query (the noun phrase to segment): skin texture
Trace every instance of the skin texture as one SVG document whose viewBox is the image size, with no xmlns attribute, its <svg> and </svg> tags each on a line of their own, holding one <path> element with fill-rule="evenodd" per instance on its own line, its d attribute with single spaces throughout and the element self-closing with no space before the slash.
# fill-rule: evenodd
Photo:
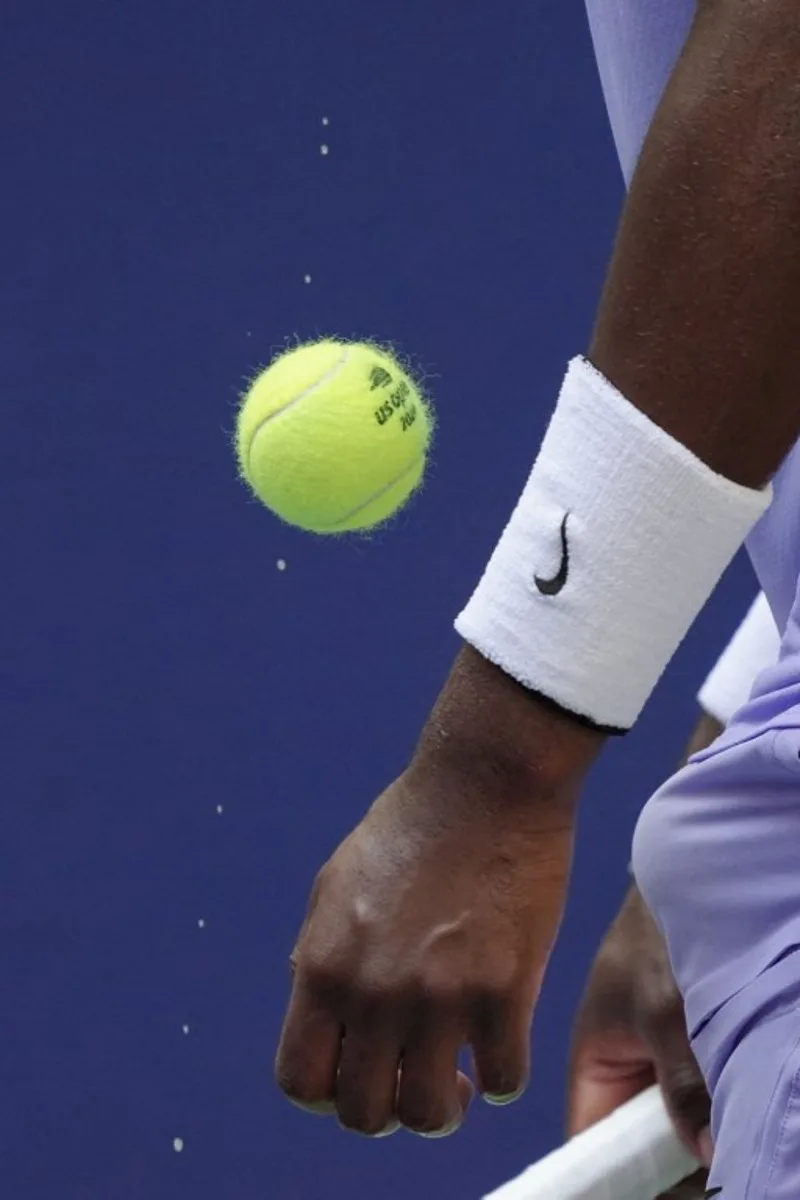
<svg viewBox="0 0 800 1200">
<path fill-rule="evenodd" d="M 462 1044 L 471 1044 L 477 1087 L 502 1102 L 520 1093 L 528 1078 L 530 1015 L 560 918 L 572 848 L 573 814 L 579 782 L 603 741 L 597 733 L 577 727 L 558 710 L 535 704 L 524 690 L 497 670 L 485 674 L 478 654 L 465 650 L 430 720 L 417 753 L 406 773 L 387 789 L 318 876 L 296 949 L 294 989 L 278 1057 L 278 1080 L 292 1100 L 318 1112 L 335 1111 L 344 1127 L 375 1136 L 400 1123 L 422 1135 L 453 1130 L 460 1122 L 472 1090 L 465 1077 L 457 1076 L 456 1059 Z M 477 687 L 471 702 L 481 714 L 482 738 L 464 740 L 460 706 L 450 702 Z"/>
<path fill-rule="evenodd" d="M 800 24 L 796 0 L 699 0 L 693 29 L 647 137 L 624 212 L 591 343 L 590 358 L 633 403 L 720 474 L 747 486 L 762 487 L 796 441 L 800 425 L 796 400 L 800 375 Z"/>
<path fill-rule="evenodd" d="M 469 648 L 462 648 L 407 771 L 386 790 L 320 873 L 293 956 L 294 984 L 276 1061 L 277 1080 L 289 1098 L 313 1111 L 335 1111 L 344 1126 L 371 1135 L 400 1123 L 425 1134 L 453 1129 L 461 1118 L 469 1088 L 456 1073 L 456 1050 L 467 1042 L 474 1052 L 478 1088 L 487 1096 L 510 1098 L 524 1086 L 528 1071 L 527 1038 L 534 1004 L 560 919 L 568 878 L 577 798 L 582 780 L 601 748 L 603 738 L 519 687 Z M 696 22 L 647 140 L 626 207 L 590 348 L 590 357 L 630 400 L 716 470 L 745 485 L 761 486 L 777 468 L 800 432 L 800 25 L 796 0 L 698 0 Z"/>
<path fill-rule="evenodd" d="M 711 1160 L 710 1100 L 688 1040 L 682 1000 L 673 976 L 664 940 L 635 885 L 629 891 L 597 952 L 574 1024 L 569 1083 L 567 1130 L 570 1136 L 582 1131 L 658 1081 L 677 1131 L 691 1151 L 708 1166 Z M 723 728 L 713 717 L 703 715 L 693 734 L 686 758 L 711 744 Z M 704 1195 L 707 1173 L 704 1169 L 659 1200 L 700 1200 Z"/>
<path fill-rule="evenodd" d="M 569 1135 L 581 1132 L 654 1083 L 659 1082 L 677 1130 L 695 1155 L 710 1166 L 709 1103 L 707 1091 L 688 1043 L 682 1001 L 673 979 L 664 943 L 636 888 L 632 888 L 600 947 L 592 969 L 575 1024 L 570 1086 Z M 703 1171 L 668 1196 L 672 1197 L 702 1197 L 707 1172 Z"/>
</svg>

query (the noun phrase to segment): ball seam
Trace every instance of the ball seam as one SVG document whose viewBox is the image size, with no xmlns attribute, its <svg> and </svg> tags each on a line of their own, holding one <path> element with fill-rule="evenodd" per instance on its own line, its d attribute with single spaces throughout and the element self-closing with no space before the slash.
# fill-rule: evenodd
<svg viewBox="0 0 800 1200">
<path fill-rule="evenodd" d="M 253 430 L 246 446 L 246 459 L 248 470 L 250 466 L 250 456 L 255 439 L 261 431 L 270 421 L 282 415 L 312 394 L 315 390 L 331 381 L 347 363 L 350 351 L 348 347 L 338 362 L 328 369 L 319 379 L 283 405 L 263 418 Z"/>
<path fill-rule="evenodd" d="M 399 483 L 413 470 L 419 466 L 419 458 L 415 457 L 409 464 L 390 481 L 368 497 L 347 513 L 336 521 L 326 526 L 324 532 L 334 532 L 362 511 L 379 499 Z"/>
</svg>

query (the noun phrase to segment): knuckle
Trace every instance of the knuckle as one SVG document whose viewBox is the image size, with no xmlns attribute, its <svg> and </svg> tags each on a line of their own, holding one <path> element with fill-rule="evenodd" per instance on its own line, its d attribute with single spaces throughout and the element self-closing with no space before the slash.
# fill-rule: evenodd
<svg viewBox="0 0 800 1200">
<path fill-rule="evenodd" d="M 461 1007 L 463 996 L 463 988 L 460 979 L 429 975 L 423 977 L 415 988 L 422 1003 L 426 1006 L 442 1012 L 449 1012 L 457 1010 Z"/>
<path fill-rule="evenodd" d="M 492 1028 L 499 1022 L 504 1024 L 506 1012 L 513 1006 L 516 988 L 514 981 L 503 977 L 495 976 L 484 980 L 471 988 L 471 1005 L 479 1021 L 490 1022 Z"/>
<path fill-rule="evenodd" d="M 308 946 L 297 957 L 297 970 L 302 970 L 303 982 L 310 991 L 317 995 L 323 996 L 339 992 L 346 986 L 348 979 L 347 970 L 339 958 L 326 949 Z"/>
<path fill-rule="evenodd" d="M 327 1005 L 349 991 L 346 976 L 332 965 L 318 964 L 311 966 L 303 963 L 302 978 L 303 984 L 310 995 L 319 1002 L 323 1002 Z"/>
<path fill-rule="evenodd" d="M 349 979 L 343 998 L 343 1012 L 348 1025 L 370 1035 L 381 1035 L 394 1026 L 397 1013 L 403 1008 L 403 996 L 392 982 L 357 978 Z"/>
<path fill-rule="evenodd" d="M 481 998 L 487 1003 L 497 1006 L 503 1005 L 509 1001 L 514 991 L 514 978 L 504 972 L 496 972 L 482 980 L 476 989 Z"/>
<path fill-rule="evenodd" d="M 435 972 L 421 971 L 417 973 L 362 981 L 360 988 L 360 996 L 372 1009 L 383 1008 L 404 1014 L 407 1019 L 427 1021 L 436 1016 L 455 1015 L 463 1006 L 463 985 L 458 977 L 446 977 Z"/>
<path fill-rule="evenodd" d="M 377 1011 L 395 1005 L 402 1000 L 404 992 L 403 988 L 395 980 L 382 976 L 363 974 L 352 981 L 352 989 L 355 996 L 366 1011 Z"/>
<path fill-rule="evenodd" d="M 710 1099 L 704 1082 L 694 1062 L 674 1065 L 663 1081 L 663 1085 L 670 1107 L 677 1116 L 688 1123 L 701 1125 L 707 1123 L 710 1106 Z"/>
<path fill-rule="evenodd" d="M 682 1000 L 674 981 L 670 978 L 660 980 L 657 986 L 649 988 L 644 996 L 640 996 L 638 1007 L 639 1024 L 642 1031 L 647 1037 L 658 1043 L 666 1036 L 673 1038 L 678 1034 L 685 1032 L 685 1020 Z"/>
</svg>

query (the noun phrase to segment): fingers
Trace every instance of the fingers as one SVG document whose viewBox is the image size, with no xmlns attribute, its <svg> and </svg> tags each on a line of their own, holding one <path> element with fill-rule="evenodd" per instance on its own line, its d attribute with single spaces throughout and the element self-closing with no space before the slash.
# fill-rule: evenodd
<svg viewBox="0 0 800 1200">
<path fill-rule="evenodd" d="M 474 1093 L 470 1081 L 457 1070 L 461 1047 L 470 1042 L 481 1091 L 490 1103 L 505 1104 L 519 1096 L 527 1083 L 529 1068 L 529 1031 L 533 999 L 518 989 L 480 988 L 465 984 L 465 973 L 449 963 L 446 971 L 429 969 L 414 980 L 353 972 L 345 958 L 332 956 L 325 929 L 311 946 L 308 924 L 294 951 L 292 992 L 276 1060 L 277 1084 L 295 1104 L 315 1113 L 336 1113 L 343 1128 L 376 1138 L 402 1126 L 427 1138 L 445 1136 L 459 1128 Z"/>
<path fill-rule="evenodd" d="M 344 1128 L 372 1138 L 394 1132 L 402 1123 L 409 1131 L 428 1137 L 444 1137 L 460 1128 L 473 1095 L 473 1085 L 457 1067 L 465 1023 L 456 1014 L 417 1009 L 412 1026 L 401 1036 L 387 1023 L 381 1028 L 365 1014 L 343 1026 L 332 1019 L 301 978 L 296 979 L 276 1060 L 276 1075 L 280 1087 L 295 1104 L 317 1114 L 335 1113 Z M 522 1092 L 528 1073 L 528 1021 L 522 1013 L 510 1021 L 502 1011 L 483 1009 L 476 1024 L 474 1051 L 477 1072 L 486 1098 L 495 1103 L 506 1103 Z"/>
<path fill-rule="evenodd" d="M 578 1032 L 574 1049 L 569 1082 L 567 1130 L 569 1137 L 582 1132 L 654 1083 L 659 1084 L 672 1120 L 682 1139 L 698 1160 L 710 1167 L 712 1152 L 709 1128 L 710 1102 L 706 1087 L 689 1044 L 680 1002 L 670 994 L 663 1005 L 648 1004 L 638 1027 L 641 1032 L 609 1031 L 594 1035 Z"/>
<path fill-rule="evenodd" d="M 457 1131 L 462 1124 L 474 1094 L 473 1084 L 462 1072 L 455 1070 L 451 1081 L 449 1072 L 436 1073 L 432 1079 L 423 1066 L 426 1055 L 413 1053 L 409 1062 L 389 1073 L 387 1066 L 392 1057 L 375 1046 L 371 1051 L 354 1037 L 345 1038 L 342 1048 L 342 1064 L 339 1071 L 336 1100 L 330 1109 L 338 1114 L 340 1124 L 346 1129 L 374 1138 L 389 1136 L 404 1127 L 410 1132 L 429 1138 L 445 1137 Z M 449 1057 L 441 1052 L 442 1061 Z"/>
<path fill-rule="evenodd" d="M 575 1020 L 570 1059 L 567 1112 L 567 1133 L 570 1137 L 582 1132 L 655 1083 L 655 1073 L 650 1052 L 633 1022 L 627 997 L 614 993 L 609 997 L 598 987 L 593 987 L 592 977 Z"/>
<path fill-rule="evenodd" d="M 342 1127 L 372 1138 L 394 1132 L 402 1124 L 412 1132 L 435 1138 L 454 1132 L 462 1122 L 474 1091 L 468 1079 L 456 1069 L 464 1025 L 451 1014 L 415 1007 L 414 1020 L 405 1037 L 398 1032 L 398 1023 L 378 1014 L 373 1004 L 352 1015 L 345 1027 L 329 1017 L 324 999 L 315 1000 L 315 992 L 301 974 L 295 981 L 276 1061 L 276 1075 L 279 1086 L 296 1105 L 317 1114 L 337 1114 Z"/>
<path fill-rule="evenodd" d="M 674 1060 L 667 1060 L 661 1068 L 657 1063 L 656 1075 L 668 1110 L 676 1129 L 690 1150 L 706 1167 L 710 1167 L 713 1154 L 710 1131 L 710 1101 L 704 1081 L 693 1059 L 681 1063 Z"/>
<path fill-rule="evenodd" d="M 375 1033 L 369 1034 L 348 1031 L 343 1039 L 335 1090 L 335 1105 L 340 1124 L 345 1128 L 371 1137 L 385 1136 L 395 1131 L 400 1125 L 395 1115 L 398 1086 L 398 1050 L 391 1039 L 382 1038 Z"/>
<path fill-rule="evenodd" d="M 707 1165 L 711 1163 L 711 1142 L 709 1128 L 711 1104 L 706 1086 L 688 1040 L 682 1008 L 670 1003 L 668 1008 L 652 1007 L 643 1023 L 643 1032 L 651 1050 L 656 1078 L 662 1090 L 667 1108 L 678 1132 L 691 1151 Z"/>
<path fill-rule="evenodd" d="M 479 1005 L 475 1015 L 472 1034 L 472 1045 L 478 1091 L 488 1103 L 499 1105 L 509 1104 L 520 1097 L 527 1086 L 530 1070 L 530 1031 L 532 1004 L 510 1001 L 504 998 L 491 997 Z"/>
<path fill-rule="evenodd" d="M 329 1113 L 333 1111 L 342 1029 L 326 1009 L 306 990 L 296 985 L 293 990 L 276 1058 L 275 1075 L 279 1086 L 293 1103 L 312 1112 Z"/>
<path fill-rule="evenodd" d="M 654 1083 L 659 1084 L 676 1131 L 698 1160 L 710 1166 L 712 1152 L 709 1128 L 710 1105 L 707 1090 L 688 1041 L 682 1000 L 674 979 L 664 941 L 639 893 L 631 891 L 597 954 L 575 1022 L 569 1084 L 568 1135 L 582 1132 Z M 703 1194 L 696 1178 L 667 1194 L 675 1199 Z"/>
<path fill-rule="evenodd" d="M 473 1092 L 468 1080 L 457 1071 L 457 1063 L 461 1042 L 458 1025 L 438 1029 L 430 1022 L 404 1050 L 397 1099 L 397 1116 L 404 1126 L 411 1131 L 427 1137 L 444 1137 L 456 1131 L 462 1123 Z"/>
</svg>

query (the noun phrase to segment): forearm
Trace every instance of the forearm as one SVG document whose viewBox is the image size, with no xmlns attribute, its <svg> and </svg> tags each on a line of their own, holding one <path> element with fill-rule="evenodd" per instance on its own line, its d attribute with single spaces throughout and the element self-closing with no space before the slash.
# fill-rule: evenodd
<svg viewBox="0 0 800 1200">
<path fill-rule="evenodd" d="M 800 188 L 800 28 L 795 0 L 749 3 L 744 0 L 699 0 L 697 20 L 649 134 L 622 221 L 589 352 L 593 362 L 637 408 L 719 474 L 747 487 L 761 488 L 780 463 L 800 431 Z M 577 766 L 584 771 L 602 746 L 602 737 L 510 680 L 468 647 L 460 655 L 420 745 L 425 757 L 461 758 L 501 778 L 542 779 Z"/>
<path fill-rule="evenodd" d="M 697 19 L 646 140 L 623 217 L 588 356 L 633 404 L 720 474 L 746 486 L 761 487 L 780 464 L 800 431 L 800 102 L 800 22 L 795 0 L 699 0 Z"/>
</svg>

